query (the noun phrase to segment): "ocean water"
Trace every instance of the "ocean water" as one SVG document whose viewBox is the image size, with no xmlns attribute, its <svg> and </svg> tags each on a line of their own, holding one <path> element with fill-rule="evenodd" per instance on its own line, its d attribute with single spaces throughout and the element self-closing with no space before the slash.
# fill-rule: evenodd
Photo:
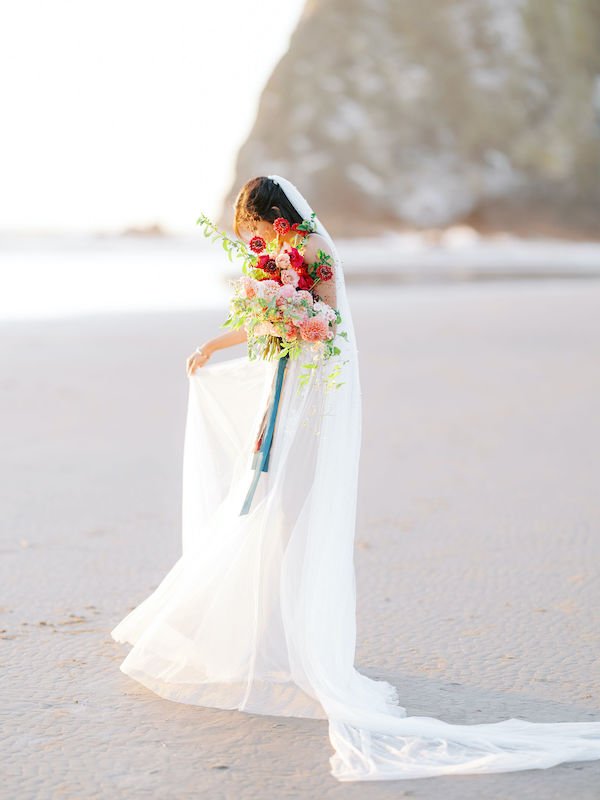
<svg viewBox="0 0 600 800">
<path fill-rule="evenodd" d="M 0 319 L 52 318 L 95 313 L 214 308 L 222 307 L 226 312 L 230 291 L 227 280 L 238 268 L 229 262 L 225 253 L 214 245 L 210 248 L 205 241 L 158 239 L 63 237 L 37 238 L 4 241 L 0 249 Z"/>
<path fill-rule="evenodd" d="M 11 237 L 0 235 L 0 319 L 38 319 L 113 312 L 129 312 L 213 309 L 222 309 L 225 319 L 231 290 L 228 281 L 240 274 L 240 261 L 230 262 L 223 250 L 200 235 L 188 237 L 82 236 Z M 416 234 L 389 234 L 376 239 L 340 240 L 336 242 L 342 259 L 349 288 L 358 283 L 362 290 L 400 287 L 407 284 L 456 283 L 526 279 L 600 277 L 600 243 L 544 240 L 523 240 L 512 237 L 481 238 L 468 228 L 456 227 L 435 240 Z"/>
</svg>

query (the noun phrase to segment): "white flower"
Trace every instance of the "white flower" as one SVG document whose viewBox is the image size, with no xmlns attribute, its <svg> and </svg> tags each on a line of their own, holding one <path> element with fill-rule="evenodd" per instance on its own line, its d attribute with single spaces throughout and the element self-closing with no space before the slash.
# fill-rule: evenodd
<svg viewBox="0 0 600 800">
<path fill-rule="evenodd" d="M 332 307 L 323 301 L 319 300 L 313 304 L 313 308 L 317 313 L 321 314 L 329 321 L 334 321 L 336 318 L 336 313 Z"/>
</svg>

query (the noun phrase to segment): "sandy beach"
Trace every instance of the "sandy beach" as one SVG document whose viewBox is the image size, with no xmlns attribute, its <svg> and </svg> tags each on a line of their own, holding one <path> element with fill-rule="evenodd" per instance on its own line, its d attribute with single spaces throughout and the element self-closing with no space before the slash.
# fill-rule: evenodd
<svg viewBox="0 0 600 800">
<path fill-rule="evenodd" d="M 357 669 L 396 684 L 407 712 L 459 723 L 493 722 L 512 717 L 541 721 L 600 721 L 600 496 L 598 482 L 600 471 L 600 280 L 562 280 L 395 287 L 391 290 L 349 286 L 359 347 L 364 417 L 356 547 L 358 607 Z M 2 450 L 0 472 L 3 516 L 1 544 L 2 798 L 13 800 L 252 798 L 420 798 L 424 800 L 598 799 L 600 761 L 565 764 L 547 770 L 342 785 L 328 774 L 331 751 L 325 721 L 267 717 L 175 704 L 157 697 L 118 671 L 129 648 L 111 640 L 109 631 L 157 585 L 179 555 L 182 452 L 188 385 L 184 360 L 197 344 L 218 332 L 223 313 L 201 310 L 166 313 L 101 314 L 64 319 L 0 322 Z M 219 360 L 243 354 L 240 345 L 215 357 Z"/>
</svg>

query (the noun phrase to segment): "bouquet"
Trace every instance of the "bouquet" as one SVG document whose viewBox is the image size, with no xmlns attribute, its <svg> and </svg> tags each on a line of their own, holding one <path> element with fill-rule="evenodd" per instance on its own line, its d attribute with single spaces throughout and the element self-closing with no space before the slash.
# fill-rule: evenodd
<svg viewBox="0 0 600 800">
<path fill-rule="evenodd" d="M 243 260 L 241 277 L 230 281 L 233 291 L 228 317 L 221 327 L 237 328 L 246 327 L 249 358 L 300 358 L 305 351 L 304 346 L 308 342 L 314 359 L 302 365 L 304 369 L 299 378 L 300 386 L 306 385 L 310 377 L 310 372 L 333 355 L 339 355 L 341 351 L 336 342 L 338 336 L 347 339 L 347 333 L 334 330 L 342 321 L 339 311 L 317 297 L 314 289 L 320 282 L 332 280 L 335 276 L 331 256 L 323 250 L 318 250 L 316 262 L 308 264 L 304 258 L 306 236 L 315 230 L 314 211 L 310 219 L 290 225 L 287 219 L 280 217 L 273 222 L 275 236 L 268 242 L 260 236 L 253 236 L 247 244 L 230 238 L 204 215 L 197 220 L 212 241 L 220 240 L 230 259 L 235 255 Z M 339 362 L 325 378 L 327 388 L 339 388 L 343 383 L 337 381 L 341 368 Z M 291 242 L 281 240 L 290 231 L 296 232 Z"/>
</svg>

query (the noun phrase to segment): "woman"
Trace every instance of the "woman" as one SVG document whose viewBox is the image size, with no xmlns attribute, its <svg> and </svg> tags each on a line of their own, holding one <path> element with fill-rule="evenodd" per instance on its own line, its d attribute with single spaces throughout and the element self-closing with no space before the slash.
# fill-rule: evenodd
<svg viewBox="0 0 600 800">
<path fill-rule="evenodd" d="M 544 768 L 566 761 L 600 759 L 600 723 L 533 723 L 514 718 L 493 724 L 453 725 L 431 717 L 407 716 L 393 685 L 365 677 L 354 668 L 356 602 L 353 548 L 361 432 L 361 392 L 356 342 L 340 259 L 331 237 L 318 218 L 316 231 L 308 236 L 306 261 L 321 249 L 333 258 L 333 279 L 320 286 L 320 297 L 339 311 L 346 337 L 338 336 L 339 352 L 326 362 L 315 362 L 305 385 L 299 379 L 303 365 L 312 359 L 312 344 L 305 342 L 301 359 L 290 359 L 283 374 L 268 467 L 257 476 L 255 459 L 257 432 L 264 430 L 265 410 L 272 407 L 278 362 L 242 357 L 207 366 L 213 351 L 244 341 L 244 332 L 230 332 L 206 342 L 188 359 L 189 399 L 184 450 L 182 555 L 154 592 L 111 631 L 114 639 L 134 645 L 120 669 L 161 696 L 179 702 L 264 714 L 327 719 L 333 752 L 330 773 L 341 781 L 376 780 Z M 272 236 L 272 222 L 283 215 L 291 224 L 311 218 L 312 209 L 294 185 L 279 175 L 250 180 L 241 190 L 235 203 L 235 229 L 238 237 Z M 332 369 L 339 369 L 341 387 L 327 391 L 325 379 Z"/>
</svg>

